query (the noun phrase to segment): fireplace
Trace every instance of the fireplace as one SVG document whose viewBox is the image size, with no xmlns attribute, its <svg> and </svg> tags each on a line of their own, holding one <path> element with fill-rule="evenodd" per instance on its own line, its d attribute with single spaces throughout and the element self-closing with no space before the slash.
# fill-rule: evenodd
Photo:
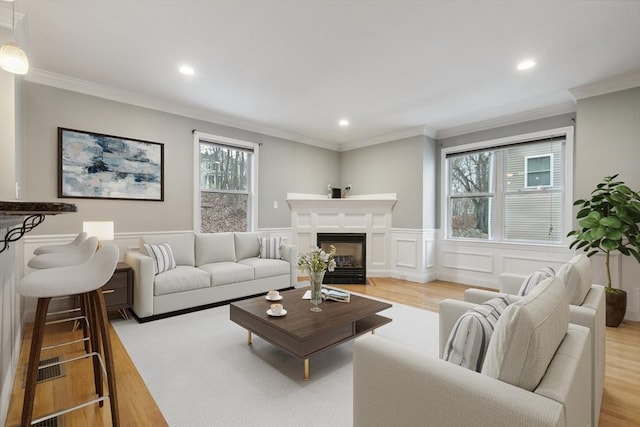
<svg viewBox="0 0 640 427">
<path fill-rule="evenodd" d="M 333 272 L 326 271 L 323 283 L 330 284 L 366 284 L 366 233 L 317 233 L 317 246 L 326 252 L 330 252 L 330 245 L 336 246 L 336 256 L 335 254 L 336 267 Z"/>
</svg>

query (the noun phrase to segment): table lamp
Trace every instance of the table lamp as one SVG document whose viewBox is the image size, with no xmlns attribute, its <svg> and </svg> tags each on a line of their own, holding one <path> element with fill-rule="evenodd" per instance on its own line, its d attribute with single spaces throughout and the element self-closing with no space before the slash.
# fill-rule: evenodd
<svg viewBox="0 0 640 427">
<path fill-rule="evenodd" d="M 114 239 L 114 221 L 83 221 L 83 231 L 87 233 L 88 236 L 95 236 L 99 239 L 98 248 L 100 248 L 102 241 L 110 240 Z"/>
</svg>

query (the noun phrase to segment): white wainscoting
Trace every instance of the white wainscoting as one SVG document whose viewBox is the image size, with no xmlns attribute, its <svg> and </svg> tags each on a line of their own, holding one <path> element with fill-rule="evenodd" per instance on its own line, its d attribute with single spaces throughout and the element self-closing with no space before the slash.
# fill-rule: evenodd
<svg viewBox="0 0 640 427">
<path fill-rule="evenodd" d="M 431 281 L 436 280 L 437 276 L 436 265 L 436 230 L 402 229 L 392 229 L 390 235 L 391 250 L 390 253 L 390 264 L 389 277 L 421 283 L 425 283 Z"/>
<path fill-rule="evenodd" d="M 497 289 L 498 277 L 500 273 L 513 273 L 526 275 L 542 267 L 550 266 L 557 268 L 576 254 L 566 247 L 445 240 L 441 239 L 437 230 L 404 229 L 387 228 L 388 224 L 384 216 L 369 215 L 368 220 L 371 227 L 367 233 L 367 254 L 368 260 L 367 273 L 368 277 L 391 277 L 421 283 L 425 283 L 437 279 Z M 640 265 L 632 259 L 616 254 L 611 257 L 612 282 L 614 286 L 627 290 L 627 320 L 640 321 Z M 46 244 L 57 244 L 70 242 L 76 235 L 26 236 L 22 239 L 25 244 L 15 245 L 11 250 L 19 249 L 23 269 L 15 272 L 18 280 L 30 271 L 26 265 L 36 247 Z M 292 228 L 267 228 L 258 230 L 269 232 L 272 237 L 282 237 L 288 243 L 297 244 L 299 252 L 315 244 L 315 232 L 311 226 L 311 215 L 308 215 L 308 232 L 298 231 L 295 243 Z M 121 260 L 128 249 L 138 247 L 140 234 L 164 234 L 190 232 L 186 231 L 164 232 L 138 232 L 116 233 L 114 242 L 120 249 Z M 592 257 L 593 283 L 606 284 L 606 274 L 604 266 L 604 255 L 598 254 Z M 24 317 L 25 321 L 32 321 L 36 302 L 26 300 Z M 347 218 L 344 223 L 351 223 L 353 218 Z"/>
<path fill-rule="evenodd" d="M 438 248 L 439 258 L 437 270 L 437 279 L 472 285 L 477 285 L 497 289 L 498 285 L 498 276 L 502 273 L 511 273 L 527 275 L 536 270 L 547 266 L 558 267 L 570 259 L 575 254 L 566 247 L 485 242 L 461 241 L 438 239 Z"/>
<path fill-rule="evenodd" d="M 540 268 L 550 266 L 556 269 L 577 254 L 566 246 L 554 246 L 445 240 L 438 238 L 438 254 L 437 279 L 498 289 L 498 276 L 502 273 L 512 273 L 526 275 Z M 625 319 L 640 322 L 640 265 L 633 259 L 612 253 L 610 261 L 613 287 L 621 288 L 627 291 L 627 310 Z M 591 257 L 593 276 L 593 283 L 606 285 L 606 273 L 603 253 Z"/>
</svg>

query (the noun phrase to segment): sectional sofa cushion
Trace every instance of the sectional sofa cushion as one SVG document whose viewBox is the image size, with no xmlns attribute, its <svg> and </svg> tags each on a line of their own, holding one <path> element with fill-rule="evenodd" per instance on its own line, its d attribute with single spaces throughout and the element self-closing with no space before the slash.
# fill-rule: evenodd
<svg viewBox="0 0 640 427">
<path fill-rule="evenodd" d="M 210 274 L 211 279 L 211 286 L 216 286 L 252 280 L 254 279 L 254 270 L 249 266 L 234 262 L 217 262 L 198 266 L 198 268 Z"/>
<path fill-rule="evenodd" d="M 446 361 L 480 372 L 489 343 L 496 324 L 500 316 L 509 304 L 507 297 L 497 297 L 466 311 L 458 320 L 452 329 L 442 357 Z"/>
<path fill-rule="evenodd" d="M 224 233 L 196 234 L 195 241 L 195 266 L 199 267 L 206 264 L 221 262 L 236 262 L 236 255 L 234 233 L 230 232 Z"/>
<path fill-rule="evenodd" d="M 583 254 L 579 254 L 563 265 L 559 269 L 557 275 L 565 284 L 570 304 L 575 305 L 582 305 L 583 302 L 592 285 L 592 275 L 590 258 Z"/>
<path fill-rule="evenodd" d="M 260 248 L 259 243 L 260 239 L 268 237 L 269 233 L 267 232 L 247 232 L 243 233 L 234 233 L 236 261 L 248 258 L 258 257 L 260 253 Z"/>
<path fill-rule="evenodd" d="M 255 279 L 270 277 L 281 275 L 285 275 L 290 273 L 290 264 L 286 261 L 273 259 L 251 258 L 238 261 L 239 264 L 246 265 L 254 269 Z M 283 283 L 283 287 L 287 284 Z"/>
<path fill-rule="evenodd" d="M 170 270 L 176 267 L 176 262 L 173 253 L 169 244 L 165 242 L 160 244 L 149 244 L 145 243 L 144 246 L 146 254 L 152 258 L 154 262 L 154 271 L 156 275 L 163 272 Z"/>
<path fill-rule="evenodd" d="M 523 282 L 518 292 L 517 296 L 524 296 L 528 294 L 533 288 L 544 280 L 554 276 L 556 272 L 550 267 L 546 267 L 534 272 L 527 277 Z"/>
<path fill-rule="evenodd" d="M 171 248 L 175 260 L 177 265 L 195 266 L 194 243 L 194 233 L 182 233 L 180 234 L 170 234 L 150 235 L 142 236 L 140 240 L 140 249 L 143 250 L 145 243 L 150 244 L 155 244 L 168 243 Z"/>
<path fill-rule="evenodd" d="M 567 331 L 569 315 L 569 306 L 565 287 L 561 280 L 556 277 L 545 280 L 519 301 L 513 303 L 506 308 L 497 323 L 489 345 L 481 373 L 532 392 L 539 383 L 556 351 Z"/>
<path fill-rule="evenodd" d="M 283 240 L 279 237 L 269 238 L 264 237 L 260 239 L 260 250 L 259 257 L 265 259 L 280 259 L 281 257 L 280 248 Z"/>
<path fill-rule="evenodd" d="M 191 290 L 195 289 L 206 288 L 210 286 L 210 277 L 208 273 L 191 266 L 178 266 L 175 268 L 155 276 L 154 287 L 153 291 L 155 296 L 163 295 Z"/>
</svg>

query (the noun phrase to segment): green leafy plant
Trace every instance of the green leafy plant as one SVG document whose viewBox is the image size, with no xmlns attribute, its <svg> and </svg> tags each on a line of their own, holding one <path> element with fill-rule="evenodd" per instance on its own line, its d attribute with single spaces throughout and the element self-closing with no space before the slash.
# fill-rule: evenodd
<svg viewBox="0 0 640 427">
<path fill-rule="evenodd" d="M 616 250 L 626 256 L 633 256 L 640 264 L 640 196 L 638 192 L 631 189 L 621 181 L 615 181 L 618 174 L 611 176 L 605 177 L 591 194 L 591 198 L 587 200 L 579 199 L 574 202 L 574 206 L 582 205 L 577 215 L 581 229 L 569 232 L 567 237 L 573 236 L 575 240 L 571 243 L 570 248 L 583 249 L 589 257 L 599 252 L 604 252 L 607 276 L 607 292 L 617 292 L 611 286 L 610 253 Z"/>
</svg>

